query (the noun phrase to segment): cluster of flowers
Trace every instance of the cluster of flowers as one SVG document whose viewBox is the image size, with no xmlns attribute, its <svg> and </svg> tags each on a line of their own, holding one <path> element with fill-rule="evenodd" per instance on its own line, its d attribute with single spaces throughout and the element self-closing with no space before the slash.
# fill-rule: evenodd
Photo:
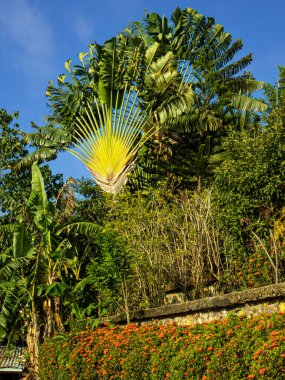
<svg viewBox="0 0 285 380">
<path fill-rule="evenodd" d="M 268 285 L 274 283 L 274 272 L 272 267 L 265 252 L 260 249 L 243 260 L 235 260 L 231 263 L 235 269 L 235 273 L 231 273 L 231 281 L 235 284 L 235 288 L 240 290 Z"/>
<path fill-rule="evenodd" d="M 124 326 L 113 326 L 106 324 L 95 329 L 87 328 L 83 331 L 73 331 L 63 335 L 58 335 L 47 341 L 41 346 L 40 361 L 40 379 L 45 380 L 98 380 L 116 379 L 139 380 L 172 380 L 195 379 L 207 380 L 254 379 L 270 379 L 280 380 L 285 378 L 285 316 L 281 314 L 274 314 L 250 318 L 233 316 L 225 320 L 203 324 L 180 326 L 173 323 L 162 324 L 158 322 L 149 323 L 141 325 L 131 324 Z"/>
</svg>

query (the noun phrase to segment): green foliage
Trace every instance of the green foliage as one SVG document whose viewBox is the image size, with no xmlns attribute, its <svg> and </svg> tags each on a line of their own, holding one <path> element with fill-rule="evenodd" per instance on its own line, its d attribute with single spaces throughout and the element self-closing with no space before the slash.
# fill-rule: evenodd
<svg viewBox="0 0 285 380">
<path fill-rule="evenodd" d="M 93 289 L 98 292 L 98 308 L 107 308 L 111 312 L 115 312 L 125 295 L 124 290 L 126 283 L 130 282 L 132 272 L 131 263 L 132 259 L 127 249 L 127 242 L 115 234 L 114 230 L 107 227 L 103 230 L 98 243 L 100 251 L 98 257 L 92 260 L 87 269 L 89 282 Z"/>
<path fill-rule="evenodd" d="M 172 15 L 170 20 L 157 14 L 147 14 L 144 22 L 133 22 L 121 33 L 101 45 L 96 43 L 89 46 L 89 51 L 80 53 L 79 58 L 80 63 L 72 67 L 70 60 L 66 62 L 67 75 L 59 75 L 56 84 L 51 82 L 46 92 L 51 113 L 47 118 L 48 125 L 42 128 L 38 127 L 36 132 L 25 137 L 38 149 L 19 163 L 19 168 L 35 160 L 47 160 L 53 158 L 57 152 L 75 143 L 76 118 L 86 117 L 87 104 L 94 106 L 98 103 L 116 108 L 115 114 L 120 111 L 123 101 L 125 88 L 138 94 L 138 106 L 148 121 L 143 131 L 148 133 L 153 129 L 157 130 L 146 148 L 136 161 L 138 169 L 131 181 L 132 188 L 141 188 L 147 185 L 147 179 L 153 175 L 155 180 L 166 176 L 174 177 L 176 182 L 185 188 L 193 188 L 212 177 L 213 169 L 217 160 L 216 153 L 220 151 L 221 138 L 226 135 L 230 125 L 238 129 L 252 123 L 252 119 L 256 113 L 264 111 L 267 106 L 259 99 L 252 98 L 251 94 L 263 87 L 263 82 L 256 81 L 249 72 L 243 72 L 252 61 L 251 53 L 235 62 L 235 57 L 243 47 L 241 40 L 233 42 L 230 34 L 212 18 L 203 16 L 191 8 L 182 9 L 177 8 Z"/>
<path fill-rule="evenodd" d="M 268 285 L 274 283 L 274 271 L 266 254 L 262 248 L 258 246 L 251 252 L 249 251 L 245 252 L 240 249 L 240 251 L 231 254 L 227 253 L 227 271 L 224 272 L 223 287 L 226 292 L 230 292 L 234 290 L 240 290 Z"/>
<path fill-rule="evenodd" d="M 232 132 L 223 145 L 224 151 L 223 161 L 216 172 L 215 184 L 218 190 L 220 204 L 224 207 L 229 207 L 224 211 L 228 214 L 229 226 L 230 231 L 240 223 L 242 218 L 247 218 L 253 223 L 258 219 L 266 221 L 264 213 L 268 207 L 271 214 L 282 206 L 285 194 L 282 186 L 285 178 L 284 165 L 285 154 L 284 145 L 284 135 L 283 131 L 274 131 L 266 130 L 253 135 L 252 132 Z"/>
<path fill-rule="evenodd" d="M 213 282 L 219 282 L 222 269 L 220 250 L 221 244 L 219 231 L 215 226 L 213 218 L 213 209 L 211 201 L 211 192 L 207 190 L 193 193 L 185 191 L 175 192 L 175 189 L 169 189 L 161 184 L 161 188 L 153 191 L 141 191 L 131 194 L 125 191 L 116 200 L 113 206 L 113 219 L 111 223 L 117 233 L 125 238 L 128 244 L 128 248 L 132 257 L 136 275 L 134 276 L 129 293 L 138 295 L 136 308 L 153 307 L 165 303 L 165 293 L 167 288 L 174 289 L 183 293 L 186 299 L 191 299 L 203 295 L 203 288 Z"/>
<path fill-rule="evenodd" d="M 20 160 L 27 156 L 29 147 L 26 141 L 22 137 L 22 132 L 18 124 L 16 123 L 12 125 L 13 121 L 18 118 L 18 113 L 12 113 L 10 116 L 4 109 L 0 109 L 0 179 L 0 212 L 5 213 L 10 222 L 17 212 L 14 206 L 14 202 L 20 203 L 28 199 L 31 188 L 30 183 L 31 172 L 30 167 L 19 171 L 15 171 L 14 168 Z M 46 166 L 42 166 L 42 174 L 45 180 L 47 194 L 51 198 L 55 197 L 63 184 L 62 174 L 52 175 L 51 170 Z"/>
<path fill-rule="evenodd" d="M 282 98 L 284 98 L 284 83 L 278 83 L 279 80 L 285 77 L 285 66 L 277 66 L 279 72 L 278 75 L 277 83 L 273 84 L 267 83 L 264 89 L 264 91 L 265 97 L 269 107 L 268 109 L 268 113 L 272 111 L 275 108 L 281 105 L 282 107 Z"/>
<path fill-rule="evenodd" d="M 238 272 L 245 271 L 246 267 L 242 268 L 249 260 L 254 259 L 256 254 L 262 250 L 268 253 L 266 260 L 268 267 L 268 272 L 263 279 L 263 284 L 270 283 L 273 279 L 271 257 L 279 257 L 279 269 L 274 270 L 283 278 L 284 274 L 284 259 L 282 246 L 277 247 L 274 236 L 276 227 L 275 222 L 280 218 L 280 214 L 284 204 L 285 198 L 284 184 L 285 178 L 284 164 L 285 160 L 284 139 L 284 129 L 285 125 L 284 112 L 284 100 L 281 96 L 280 107 L 272 111 L 265 120 L 267 124 L 261 129 L 240 132 L 232 131 L 223 144 L 224 151 L 221 164 L 217 169 L 214 182 L 216 203 L 217 207 L 216 222 L 222 226 L 228 237 L 225 255 L 229 260 L 227 264 L 229 275 L 226 281 L 239 283 L 240 279 L 233 275 L 234 268 L 231 264 L 231 259 L 240 263 Z M 261 278 L 254 280 L 255 285 L 261 285 Z"/>
<path fill-rule="evenodd" d="M 35 160 L 45 160 L 53 158 L 57 151 L 66 148 L 75 143 L 76 119 L 84 117 L 89 119 L 86 111 L 89 105 L 94 108 L 95 116 L 99 113 L 99 119 L 101 120 L 100 110 L 94 106 L 99 103 L 101 107 L 107 106 L 111 109 L 115 107 L 114 118 L 120 124 L 124 118 L 124 104 L 129 104 L 135 92 L 138 92 L 138 103 L 141 107 L 134 111 L 139 112 L 143 109 L 148 118 L 148 125 L 143 128 L 145 133 L 140 133 L 143 138 L 166 122 L 168 118 L 173 119 L 190 105 L 192 101 L 192 90 L 188 83 L 182 81 L 181 76 L 178 71 L 177 62 L 171 53 L 157 56 L 156 52 L 162 48 L 157 43 L 150 46 L 145 46 L 142 38 L 138 37 L 131 39 L 122 33 L 101 45 L 96 44 L 90 45 L 89 53 L 79 55 L 81 64 L 70 68 L 70 62 L 65 66 L 71 75 L 59 75 L 56 86 L 51 82 L 46 93 L 53 112 L 47 119 L 49 124 L 45 128 L 37 127 L 37 133 L 26 135 L 26 139 L 39 149 L 33 153 L 17 166 L 22 167 Z M 149 102 L 148 95 L 154 84 L 159 87 L 156 92 L 156 98 L 154 102 Z M 144 90 L 138 85 L 139 82 L 147 83 Z M 134 118 L 126 116 L 129 122 Z"/>
<path fill-rule="evenodd" d="M 206 292 L 230 291 L 269 284 L 285 278 L 285 149 L 285 94 L 282 87 L 267 86 L 265 91 L 270 111 L 260 120 L 260 113 L 266 110 L 264 102 L 251 96 L 264 86 L 246 70 L 252 59 L 251 53 L 237 60 L 237 55 L 243 47 L 242 40 L 235 41 L 213 18 L 204 16 L 189 7 L 183 10 L 177 8 L 169 20 L 156 14 L 147 14 L 144 23 L 134 22 L 120 34 L 101 45 L 91 44 L 88 52 L 79 53 L 80 64 L 72 66 L 70 59 L 65 65 L 68 75 L 59 75 L 56 84 L 50 82 L 46 93 L 51 112 L 44 127 L 35 126 L 35 133 L 23 134 L 14 120 L 19 115 L 0 110 L 0 208 L 1 216 L 0 237 L 0 340 L 17 342 L 20 333 L 35 339 L 51 336 L 54 331 L 63 331 L 68 323 L 84 325 L 87 316 L 124 312 L 129 320 L 133 311 L 164 304 L 167 289 L 181 291 L 187 300 L 210 295 Z M 283 317 L 261 318 L 252 322 L 235 320 L 191 328 L 170 326 L 100 328 L 91 332 L 78 332 L 78 325 L 69 335 L 57 337 L 43 345 L 41 368 L 43 379 L 168 379 L 198 378 L 205 379 L 278 378 L 283 358 L 280 353 L 284 345 L 280 332 L 268 335 Z M 55 158 L 58 151 L 70 148 L 77 141 L 80 145 L 84 136 L 75 136 L 76 119 L 88 121 L 87 104 L 91 107 L 95 118 L 104 119 L 105 105 L 110 111 L 110 120 L 124 129 L 124 114 L 127 120 L 135 118 L 126 114 L 136 92 L 134 114 L 142 114 L 145 121 L 144 130 L 135 136 L 133 143 L 149 133 L 152 137 L 143 148 L 131 155 L 138 167 L 129 179 L 130 188 L 113 198 L 104 195 L 88 179 L 70 180 L 63 185 L 61 176 L 53 176 L 47 166 L 29 165 L 35 161 L 39 163 Z M 89 143 L 95 136 L 85 128 Z M 128 158 L 125 165 L 132 170 L 133 166 Z M 284 77 L 284 67 L 280 67 L 280 77 Z M 54 358 L 47 348 L 54 349 Z M 135 127 L 129 122 L 130 132 Z M 90 162 L 95 158 L 91 151 Z"/>
<path fill-rule="evenodd" d="M 176 380 L 191 379 L 214 380 L 267 379 L 275 379 L 280 380 L 284 378 L 284 315 L 262 315 L 252 318 L 244 318 L 233 317 L 222 321 L 186 326 L 178 326 L 173 323 L 162 324 L 156 323 L 151 323 L 140 326 L 134 324 L 113 327 L 108 325 L 94 329 L 82 331 L 72 332 L 63 336 L 59 335 L 45 342 L 41 348 L 41 355 L 40 372 L 42 380 L 96 379 L 161 380 Z"/>
<path fill-rule="evenodd" d="M 142 167 L 138 174 L 140 181 L 134 181 L 133 185 L 142 186 L 146 184 L 144 176 L 152 174 L 173 178 L 184 188 L 196 188 L 202 181 L 206 182 L 213 177 L 213 169 L 219 161 L 217 154 L 220 150 L 221 138 L 227 134 L 231 126 L 236 129 L 247 128 L 251 124 L 257 112 L 265 111 L 267 107 L 262 101 L 253 98 L 251 94 L 263 87 L 263 82 L 256 81 L 249 72 L 242 72 L 251 62 L 252 58 L 251 54 L 234 61 L 236 55 L 243 47 L 241 39 L 233 42 L 230 33 L 226 33 L 221 25 L 215 23 L 213 18 L 203 16 L 193 9 L 189 8 L 181 10 L 177 8 L 171 16 L 171 21 L 156 14 L 147 14 L 145 24 L 135 23 L 131 26 L 131 34 L 128 29 L 126 33 L 136 37 L 142 33 L 146 36 L 144 40 L 146 44 L 160 46 L 156 53 L 158 57 L 166 52 L 178 61 L 178 71 L 182 77 L 184 82 L 189 83 L 193 92 L 194 102 L 185 110 L 180 109 L 179 117 L 168 121 L 164 129 L 147 147 L 143 156 L 137 163 Z M 160 88 L 154 82 L 148 92 L 148 102 L 157 102 L 156 92 Z M 139 83 L 143 88 L 147 87 L 147 82 Z M 172 91 L 168 96 L 174 95 Z"/>
<path fill-rule="evenodd" d="M 73 243 L 75 234 L 84 234 L 95 237 L 100 233 L 100 227 L 94 223 L 76 222 L 65 226 L 61 225 L 66 210 L 56 208 L 57 204 L 48 199 L 43 178 L 39 168 L 35 163 L 32 168 L 32 189 L 27 203 L 20 205 L 16 221 L 11 225 L 1 225 L 0 230 L 6 238 L 12 235 L 11 244 L 1 255 L 0 273 L 2 286 L 0 292 L 1 306 L 0 310 L 1 340 L 12 338 L 15 330 L 24 331 L 28 329 L 33 318 L 38 318 L 37 325 L 43 324 L 43 336 L 50 336 L 54 330 L 62 330 L 64 321 L 70 315 L 65 311 L 71 308 L 71 304 L 76 301 L 75 294 L 70 292 L 79 279 L 80 273 L 79 251 L 77 245 Z M 34 337 L 39 338 L 37 330 Z"/>
</svg>

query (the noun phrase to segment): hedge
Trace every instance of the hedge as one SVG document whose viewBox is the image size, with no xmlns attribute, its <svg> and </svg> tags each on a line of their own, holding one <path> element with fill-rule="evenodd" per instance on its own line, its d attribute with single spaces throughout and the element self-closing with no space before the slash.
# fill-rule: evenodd
<svg viewBox="0 0 285 380">
<path fill-rule="evenodd" d="M 48 340 L 41 346 L 40 359 L 40 380 L 92 380 L 99 379 L 156 380 L 177 380 L 188 379 L 211 380 L 272 379 L 278 380 L 285 379 L 285 316 L 281 314 L 273 315 L 262 315 L 253 318 L 241 317 L 230 317 L 224 320 L 201 324 L 181 326 L 172 323 L 162 324 L 158 322 L 148 323 L 141 325 L 131 324 L 124 326 L 112 326 L 107 324 L 93 329 L 88 327 L 83 331 L 72 331 L 66 334 L 58 335 Z"/>
</svg>

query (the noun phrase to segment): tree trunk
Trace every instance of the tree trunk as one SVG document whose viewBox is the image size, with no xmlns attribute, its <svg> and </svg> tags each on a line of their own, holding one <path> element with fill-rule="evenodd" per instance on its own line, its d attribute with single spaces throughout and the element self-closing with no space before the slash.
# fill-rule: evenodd
<svg viewBox="0 0 285 380">
<path fill-rule="evenodd" d="M 65 330 L 62 320 L 62 318 L 60 308 L 60 299 L 59 297 L 55 297 L 54 300 L 54 305 L 55 317 L 55 321 L 57 325 L 57 327 L 60 332 L 64 332 Z"/>
<path fill-rule="evenodd" d="M 27 339 L 26 337 L 29 356 L 36 375 L 36 378 L 38 378 L 39 366 L 39 340 L 40 334 L 38 322 L 38 318 L 37 314 L 34 300 L 32 301 L 31 310 L 31 320 L 28 324 L 27 329 Z"/>
<path fill-rule="evenodd" d="M 121 285 L 122 285 L 122 290 L 124 301 L 125 307 L 124 307 L 126 315 L 128 325 L 129 323 L 130 325 L 130 315 L 128 301 L 128 292 L 127 285 L 125 280 L 124 279 Z"/>
<path fill-rule="evenodd" d="M 44 335 L 43 334 L 44 338 L 46 338 L 51 337 L 53 330 L 53 314 L 52 301 L 50 297 L 48 297 L 48 299 L 44 301 L 43 308 L 45 314 L 45 318 Z"/>
</svg>

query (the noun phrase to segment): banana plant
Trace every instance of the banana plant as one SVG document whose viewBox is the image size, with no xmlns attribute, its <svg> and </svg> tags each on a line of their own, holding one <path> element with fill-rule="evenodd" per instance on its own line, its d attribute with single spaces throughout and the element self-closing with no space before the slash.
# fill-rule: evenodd
<svg viewBox="0 0 285 380">
<path fill-rule="evenodd" d="M 35 162 L 32 168 L 32 189 L 28 202 L 25 206 L 19 205 L 21 210 L 17 222 L 13 225 L 0 225 L 0 233 L 13 236 L 12 245 L 0 255 L 0 297 L 1 301 L 0 312 L 0 338 L 9 342 L 13 339 L 15 331 L 25 331 L 27 344 L 30 356 L 36 370 L 38 365 L 38 349 L 40 340 L 51 335 L 56 330 L 62 331 L 64 327 L 62 316 L 63 301 L 75 282 L 80 278 L 80 265 L 77 248 L 72 239 L 73 232 L 96 237 L 100 232 L 100 227 L 94 223 L 78 222 L 62 226 L 60 222 L 60 215 L 55 203 L 48 200 L 45 190 L 44 183 L 39 167 Z"/>
</svg>

